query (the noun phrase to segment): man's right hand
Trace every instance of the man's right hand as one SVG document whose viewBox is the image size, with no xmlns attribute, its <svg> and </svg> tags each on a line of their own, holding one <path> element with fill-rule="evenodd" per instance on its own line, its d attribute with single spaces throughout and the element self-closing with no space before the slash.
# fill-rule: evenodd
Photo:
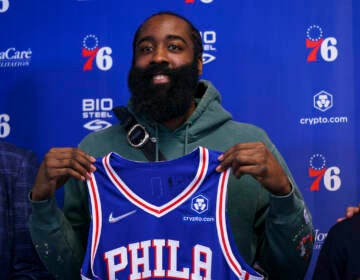
<svg viewBox="0 0 360 280">
<path fill-rule="evenodd" d="M 96 169 L 93 164 L 96 159 L 77 148 L 69 147 L 64 148 L 53 148 L 48 151 L 43 160 L 39 168 L 32 191 L 32 201 L 38 201 L 45 200 L 53 196 L 57 188 L 61 187 L 70 177 L 83 181 L 90 178 L 90 173 L 95 171 Z"/>
</svg>

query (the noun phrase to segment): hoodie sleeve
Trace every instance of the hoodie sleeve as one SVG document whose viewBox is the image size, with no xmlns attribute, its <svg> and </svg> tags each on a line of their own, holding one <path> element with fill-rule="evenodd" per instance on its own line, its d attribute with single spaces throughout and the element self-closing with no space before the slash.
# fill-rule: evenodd
<svg viewBox="0 0 360 280">
<path fill-rule="evenodd" d="M 259 217 L 265 225 L 263 240 L 260 251 L 258 253 L 258 261 L 260 265 L 268 274 L 270 279 L 303 279 L 306 273 L 311 257 L 313 246 L 313 229 L 311 216 L 306 206 L 303 198 L 285 162 L 278 151 L 273 144 L 269 142 L 270 149 L 278 160 L 289 177 L 292 187 L 292 192 L 285 196 L 281 196 L 269 195 L 269 207 L 266 215 Z"/>
<path fill-rule="evenodd" d="M 48 200 L 37 202 L 32 202 L 32 214 L 30 220 L 31 235 L 37 251 L 40 257 L 48 270 L 54 275 L 56 279 L 80 279 L 80 271 L 85 251 L 85 245 L 87 241 L 87 235 L 89 224 L 89 213 L 85 205 L 87 201 L 86 190 L 84 184 L 71 179 L 65 186 L 65 200 L 64 211 L 58 208 L 55 197 Z"/>
</svg>

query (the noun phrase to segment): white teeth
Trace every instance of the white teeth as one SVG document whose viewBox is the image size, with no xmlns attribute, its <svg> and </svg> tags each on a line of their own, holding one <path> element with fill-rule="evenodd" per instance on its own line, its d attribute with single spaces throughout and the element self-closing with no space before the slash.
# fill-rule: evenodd
<svg viewBox="0 0 360 280">
<path fill-rule="evenodd" d="M 155 80 L 161 80 L 166 78 L 166 76 L 164 75 L 156 75 L 152 78 Z"/>
</svg>

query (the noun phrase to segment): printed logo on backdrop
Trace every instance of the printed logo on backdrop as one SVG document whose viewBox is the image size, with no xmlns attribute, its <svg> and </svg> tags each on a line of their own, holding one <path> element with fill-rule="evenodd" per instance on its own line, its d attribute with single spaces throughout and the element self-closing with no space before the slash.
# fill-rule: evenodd
<svg viewBox="0 0 360 280">
<path fill-rule="evenodd" d="M 10 5 L 9 0 L 0 0 L 0 13 L 4 13 L 8 10 Z"/>
<path fill-rule="evenodd" d="M 25 67 L 30 66 L 31 59 L 32 55 L 32 51 L 30 48 L 26 49 L 18 49 L 14 47 L 10 47 L 2 51 L 0 48 L 0 67 L 6 68 L 10 68 Z"/>
<path fill-rule="evenodd" d="M 111 69 L 113 65 L 113 60 L 111 56 L 113 50 L 108 46 L 99 46 L 99 40 L 97 36 L 93 34 L 88 34 L 83 38 L 82 45 L 82 56 L 87 59 L 83 66 L 83 71 L 88 71 L 93 70 L 94 67 L 102 71 L 107 71 Z"/>
<path fill-rule="evenodd" d="M 334 192 L 338 191 L 340 188 L 342 183 L 340 175 L 341 171 L 339 167 L 335 165 L 327 167 L 327 164 L 325 156 L 319 153 L 316 153 L 311 156 L 309 160 L 308 177 L 314 178 L 310 187 L 311 192 L 315 191 L 319 192 L 321 188 L 327 191 Z"/>
<path fill-rule="evenodd" d="M 203 64 L 206 64 L 211 62 L 215 60 L 216 58 L 216 56 L 212 54 L 215 53 L 217 49 L 216 49 L 215 45 L 217 40 L 216 36 L 216 32 L 212 30 L 207 30 L 209 31 L 204 31 L 200 32 L 201 38 L 202 36 L 203 46 L 203 57 L 202 55 Z"/>
<path fill-rule="evenodd" d="M 338 56 L 338 50 L 336 46 L 337 44 L 337 39 L 334 37 L 324 37 L 324 33 L 322 28 L 318 25 L 312 25 L 308 27 L 306 33 L 306 37 L 305 41 L 306 43 L 306 48 L 311 49 L 307 57 L 307 62 L 314 62 L 319 61 L 332 62 L 336 60 Z"/>
<path fill-rule="evenodd" d="M 0 138 L 4 138 L 8 136 L 9 136 L 11 128 L 9 123 L 10 119 L 10 117 L 9 115 L 4 113 L 5 114 L 0 114 Z"/>
<path fill-rule="evenodd" d="M 324 112 L 328 110 L 333 107 L 333 95 L 325 91 L 321 91 L 313 96 L 313 107 L 318 110 Z"/>
<path fill-rule="evenodd" d="M 313 108 L 317 110 L 321 115 L 315 116 L 309 116 L 300 118 L 299 123 L 302 125 L 314 126 L 319 125 L 338 125 L 348 123 L 348 116 L 338 116 L 330 115 L 330 111 L 334 106 L 334 98 L 333 94 L 323 90 L 320 91 L 315 94 L 314 93 L 312 102 Z"/>
<path fill-rule="evenodd" d="M 320 229 L 315 229 L 315 237 L 313 249 L 316 250 L 321 250 L 321 248 L 323 244 L 324 243 L 328 233 L 326 232 L 321 232 Z"/>
<path fill-rule="evenodd" d="M 184 0 L 186 4 L 193 4 L 197 1 L 205 4 L 209 4 L 213 2 L 215 0 Z"/>
<path fill-rule="evenodd" d="M 82 100 L 82 118 L 87 121 L 83 126 L 86 129 L 93 131 L 97 131 L 111 126 L 112 125 L 108 120 L 114 116 L 112 114 L 113 102 L 112 98 L 88 98 Z"/>
</svg>

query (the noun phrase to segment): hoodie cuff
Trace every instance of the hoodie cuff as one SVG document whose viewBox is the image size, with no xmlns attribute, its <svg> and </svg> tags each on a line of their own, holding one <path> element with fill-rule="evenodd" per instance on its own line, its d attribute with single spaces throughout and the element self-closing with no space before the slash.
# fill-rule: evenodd
<svg viewBox="0 0 360 280">
<path fill-rule="evenodd" d="M 295 195 L 294 186 L 295 185 L 293 181 L 290 177 L 289 180 L 292 188 L 290 193 L 284 196 L 281 196 L 270 194 L 270 213 L 275 216 L 279 216 L 279 215 L 283 216 L 290 215 L 299 210 L 299 206 L 303 205 L 302 204 L 302 201 Z"/>
<path fill-rule="evenodd" d="M 45 200 L 39 201 L 33 201 L 31 198 L 31 191 L 29 194 L 29 199 L 31 203 L 32 209 L 31 220 L 32 224 L 36 224 L 41 228 L 58 228 L 61 223 L 61 211 L 59 210 L 55 196 Z"/>
</svg>

